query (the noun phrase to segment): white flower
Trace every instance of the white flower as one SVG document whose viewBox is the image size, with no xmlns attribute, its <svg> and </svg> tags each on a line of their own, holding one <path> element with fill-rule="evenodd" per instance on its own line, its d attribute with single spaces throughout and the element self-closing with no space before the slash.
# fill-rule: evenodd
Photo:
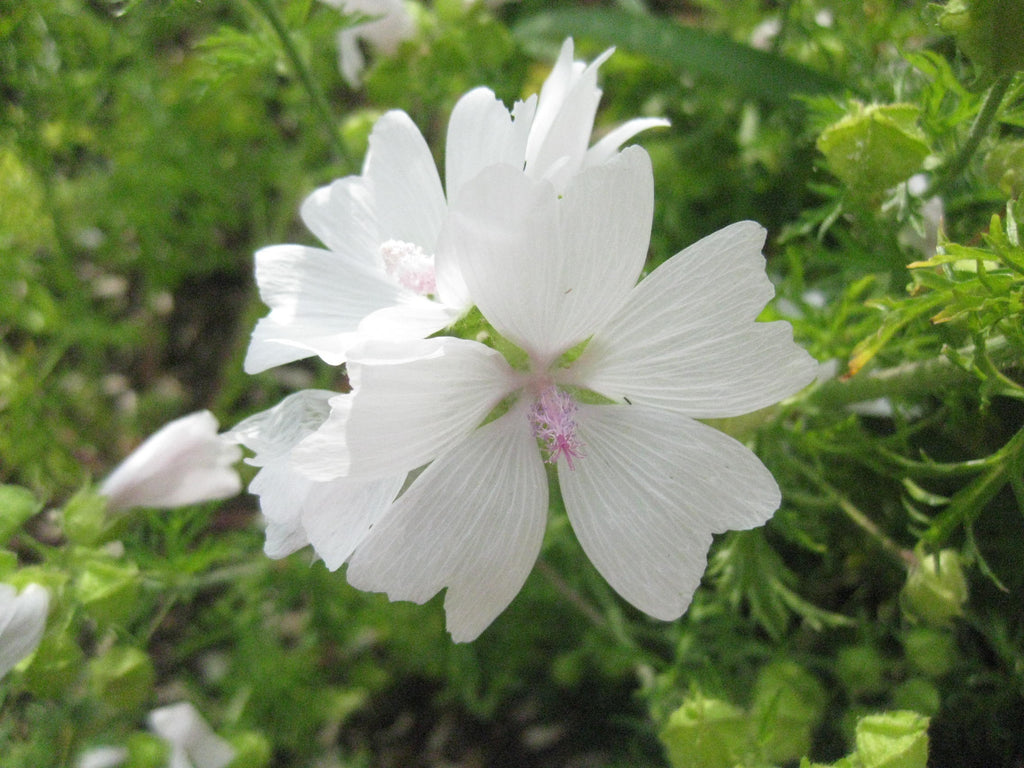
<svg viewBox="0 0 1024 768">
<path fill-rule="evenodd" d="M 89 749 L 80 755 L 76 763 L 76 768 L 116 768 L 126 763 L 129 757 L 129 751 L 126 747 L 104 746 Z"/>
<path fill-rule="evenodd" d="M 401 42 L 412 38 L 415 30 L 413 19 L 402 0 L 321 0 L 347 14 L 362 14 L 372 18 L 365 22 L 346 27 L 338 33 L 339 68 L 345 80 L 353 87 L 360 86 L 362 73 L 366 65 L 361 47 L 362 43 L 369 44 L 375 51 L 385 55 L 393 55 Z"/>
<path fill-rule="evenodd" d="M 608 161 L 623 143 L 640 131 L 668 122 L 655 118 L 627 121 L 592 147 L 588 147 L 600 92 L 596 84 L 597 68 L 611 51 L 588 66 L 574 60 L 571 38 L 566 43 L 538 98 L 532 97 L 508 110 L 489 89 L 477 88 L 459 99 L 450 118 L 445 156 L 447 199 L 431 151 L 411 119 L 402 111 L 387 112 L 374 126 L 362 175 L 343 178 L 314 192 L 301 206 L 302 220 L 327 248 L 287 245 L 273 245 L 256 252 L 256 277 L 262 299 L 272 310 L 255 327 L 244 367 L 249 374 L 314 355 L 335 366 L 346 361 L 349 348 L 366 338 L 419 339 L 447 327 L 473 305 L 457 267 L 438 240 L 448 213 L 448 204 L 480 171 L 499 162 L 522 168 L 531 176 L 549 179 L 560 191 L 579 170 Z"/>
<path fill-rule="evenodd" d="M 171 753 L 168 768 L 224 768 L 235 758 L 235 751 L 228 742 L 216 735 L 195 708 L 187 701 L 153 710 L 148 719 L 150 729 L 157 735 L 167 741 L 171 748 Z"/>
<path fill-rule="evenodd" d="M 423 602 L 445 587 L 448 628 L 458 641 L 474 639 L 518 593 L 539 552 L 546 521 L 548 486 L 542 453 L 554 464 L 570 521 L 585 551 L 610 584 L 627 600 L 654 617 L 674 620 L 686 609 L 701 578 L 712 533 L 761 525 L 776 510 L 781 496 L 772 476 L 748 448 L 695 419 L 739 415 L 767 406 L 807 385 L 815 376 L 815 362 L 793 342 L 789 324 L 754 322 L 774 291 L 764 272 L 764 229 L 750 221 L 729 226 L 674 256 L 637 285 L 648 247 L 653 204 L 651 164 L 644 150 L 629 148 L 608 163 L 581 172 L 560 196 L 550 183 L 527 178 L 514 168 L 494 167 L 482 173 L 457 200 L 446 234 L 468 288 L 493 329 L 524 351 L 525 366 L 514 368 L 494 349 L 473 341 L 444 337 L 411 342 L 368 342 L 350 353 L 348 367 L 353 393 L 332 399 L 332 414 L 322 428 L 291 450 L 295 466 L 315 480 L 385 480 L 427 466 L 372 527 L 349 560 L 347 577 L 356 588 L 387 592 L 391 598 Z"/>
<path fill-rule="evenodd" d="M 153 507 L 170 508 L 230 497 L 241 491 L 241 480 L 233 466 L 241 457 L 240 449 L 217 434 L 218 422 L 209 411 L 198 411 L 168 423 L 147 439 L 120 464 L 101 484 L 99 492 L 108 498 L 108 508 L 115 512 L 137 507 Z"/>
<path fill-rule="evenodd" d="M 14 586 L 0 582 L 0 678 L 6 675 L 16 664 L 35 650 L 42 637 L 49 609 L 49 592 L 42 586 L 35 584 L 28 584 L 19 595 Z"/>
<path fill-rule="evenodd" d="M 287 397 L 275 407 L 248 418 L 234 428 L 229 435 L 256 453 L 248 462 L 261 468 L 250 484 L 249 491 L 260 497 L 261 509 L 266 520 L 265 554 L 273 558 L 284 557 L 312 542 L 317 553 L 332 571 L 341 566 L 398 494 L 404 480 L 404 476 L 368 481 L 359 481 L 341 478 L 320 482 L 306 477 L 291 465 L 291 450 L 325 423 L 331 411 L 329 401 L 336 393 L 320 390 L 303 390 Z"/>
</svg>

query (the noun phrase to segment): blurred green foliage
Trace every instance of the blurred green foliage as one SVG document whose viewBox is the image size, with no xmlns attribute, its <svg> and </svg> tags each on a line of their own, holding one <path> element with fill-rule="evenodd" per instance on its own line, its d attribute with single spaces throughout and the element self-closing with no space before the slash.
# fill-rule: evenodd
<svg viewBox="0 0 1024 768">
<path fill-rule="evenodd" d="M 5 766 L 71 765 L 88 745 L 126 745 L 132 766 L 161 765 L 167 749 L 144 729 L 150 708 L 187 698 L 237 747 L 240 765 L 308 766 L 325 759 L 344 766 L 770 765 L 922 767 L 929 747 L 932 765 L 1013 766 L 1024 760 L 1024 577 L 1018 564 L 1024 539 L 1024 202 L 1024 84 L 1004 43 L 1017 29 L 990 20 L 1014 11 L 1013 0 L 931 6 L 878 0 L 767 3 L 762 0 L 593 4 L 525 0 L 494 10 L 450 0 L 417 9 L 417 36 L 372 64 L 359 91 L 338 76 L 335 36 L 345 17 L 313 1 L 0 0 L 0 575 L 11 584 L 42 583 L 53 596 L 46 634 L 33 658 L 0 682 L 0 746 Z M 602 128 L 637 114 L 670 117 L 673 127 L 641 136 L 654 161 L 657 203 L 650 267 L 728 222 L 756 218 L 771 231 L 767 253 L 778 296 L 764 316 L 791 320 L 798 340 L 824 365 L 817 385 L 768 412 L 716 424 L 754 447 L 780 481 L 784 505 L 765 529 L 720 536 L 690 612 L 672 625 L 651 621 L 623 603 L 585 560 L 556 498 L 539 566 L 510 608 L 472 645 L 450 644 L 438 599 L 422 608 L 356 592 L 302 552 L 277 562 L 263 557 L 258 513 L 251 497 L 170 512 L 138 511 L 112 521 L 90 484 L 164 421 L 192 408 L 211 407 L 230 425 L 301 386 L 337 386 L 338 372 L 308 362 L 247 378 L 239 364 L 260 306 L 251 282 L 252 251 L 273 242 L 313 242 L 298 220 L 298 204 L 313 188 L 358 169 L 373 118 L 390 108 L 406 109 L 439 153 L 450 107 L 467 88 L 487 84 L 507 103 L 536 89 L 567 33 L 587 58 L 614 44 L 619 50 L 602 68 Z"/>
</svg>

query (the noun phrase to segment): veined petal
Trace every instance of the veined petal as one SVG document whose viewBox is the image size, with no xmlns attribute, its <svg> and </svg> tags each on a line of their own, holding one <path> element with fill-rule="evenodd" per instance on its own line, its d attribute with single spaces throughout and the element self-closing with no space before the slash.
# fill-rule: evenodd
<svg viewBox="0 0 1024 768">
<path fill-rule="evenodd" d="M 547 482 L 543 464 L 521 407 L 476 430 L 452 450 L 435 460 L 398 500 L 353 555 L 347 571 L 348 581 L 358 589 L 386 592 L 390 599 L 422 603 L 447 586 L 445 605 L 448 629 L 456 642 L 472 641 L 499 615 L 520 590 L 539 553 L 546 522 Z"/>
<path fill-rule="evenodd" d="M 610 162 L 577 175 L 560 200 L 549 184 L 529 179 L 510 166 L 497 166 L 484 170 L 453 202 L 452 213 L 441 242 L 458 255 L 462 275 L 476 304 L 497 330 L 545 364 L 593 333 L 626 298 L 642 268 L 647 250 L 653 204 L 653 181 L 649 158 L 641 148 L 629 148 Z"/>
<path fill-rule="evenodd" d="M 279 462 L 261 469 L 250 485 L 250 491 L 260 497 L 261 510 L 268 521 L 264 551 L 270 557 L 281 558 L 310 543 L 329 570 L 336 570 L 345 562 L 396 497 L 405 480 L 405 474 L 379 480 L 361 481 L 344 478 L 322 482 L 309 479 L 285 462 Z"/>
<path fill-rule="evenodd" d="M 378 236 L 371 195 L 364 179 L 357 176 L 349 176 L 317 189 L 304 200 L 300 210 L 301 218 L 309 229 L 330 250 L 354 262 L 373 267 L 379 264 L 378 251 L 381 240 Z"/>
<path fill-rule="evenodd" d="M 257 455 L 246 463 L 256 466 L 264 466 L 285 459 L 292 448 L 322 425 L 331 412 L 329 401 L 338 394 L 327 390 L 307 389 L 293 393 L 271 408 L 248 417 L 226 433 L 225 437 L 243 445 Z"/>
<path fill-rule="evenodd" d="M 369 314 L 359 323 L 358 332 L 367 339 L 417 339 L 424 338 L 454 323 L 468 307 L 462 308 L 451 306 L 408 292 L 399 304 L 379 309 Z"/>
<path fill-rule="evenodd" d="M 469 434 L 516 385 L 513 373 L 499 353 L 479 343 L 450 337 L 442 337 L 407 343 L 367 343 L 352 352 L 348 366 L 353 393 L 332 400 L 332 415 L 325 425 L 300 445 L 292 456 L 300 470 L 315 479 L 325 480 L 343 476 L 366 479 L 378 479 L 410 471 L 430 461 Z"/>
<path fill-rule="evenodd" d="M 573 471 L 559 465 L 559 482 L 570 521 L 582 547 L 606 580 L 629 602 L 654 617 L 666 620 L 678 618 L 687 608 L 704 571 L 712 534 L 729 529 L 746 529 L 763 524 L 780 504 L 780 492 L 771 474 L 748 448 L 722 433 L 687 417 L 639 405 L 580 405 L 577 425 L 583 448 Z"/>
<path fill-rule="evenodd" d="M 267 556 L 276 559 L 283 558 L 311 543 L 302 522 L 302 507 L 310 489 L 316 483 L 290 467 L 287 461 L 277 461 L 262 467 L 250 483 L 248 492 L 259 497 L 261 511 L 266 521 L 264 551 Z"/>
<path fill-rule="evenodd" d="M 360 338 L 356 331 L 361 320 L 376 310 L 397 305 L 413 294 L 397 285 L 382 270 L 347 258 L 336 252 L 296 245 L 274 245 L 256 252 L 256 277 L 262 299 L 271 309 L 270 314 L 260 320 L 254 331 L 244 366 L 247 373 L 256 373 L 278 364 L 318 355 L 327 363 L 336 365 L 345 361 L 348 348 Z"/>
<path fill-rule="evenodd" d="M 38 646 L 44 631 L 49 609 L 49 592 L 42 586 L 33 583 L 26 585 L 19 595 L 14 585 L 0 584 L 0 679 Z"/>
<path fill-rule="evenodd" d="M 605 135 L 595 144 L 587 150 L 584 160 L 584 167 L 591 167 L 605 162 L 615 155 L 621 145 L 639 133 L 654 127 L 669 127 L 671 124 L 669 120 L 662 118 L 635 118 L 618 126 Z"/>
<path fill-rule="evenodd" d="M 564 42 L 558 59 L 549 76 L 542 87 L 526 153 L 526 170 L 532 177 L 549 179 L 559 191 L 563 190 L 571 177 L 580 170 L 589 143 L 601 91 L 597 86 L 597 69 L 615 50 L 610 48 L 589 65 L 573 61 L 573 42 L 570 37 Z"/>
<path fill-rule="evenodd" d="M 448 197 L 453 197 L 460 188 L 486 167 L 499 163 L 515 164 L 524 162 L 522 153 L 516 158 L 512 117 L 509 111 L 489 88 L 474 88 L 458 100 L 450 116 L 447 133 L 445 185 Z"/>
<path fill-rule="evenodd" d="M 434 159 L 421 133 L 406 113 L 394 109 L 379 118 L 370 136 L 363 176 L 373 196 L 378 232 L 381 241 L 397 240 L 415 244 L 429 253 L 433 252 L 446 211 L 446 201 Z"/>
<path fill-rule="evenodd" d="M 695 417 L 724 417 L 748 413 L 776 402 L 808 384 L 815 377 L 816 363 L 793 339 L 788 322 L 755 323 L 755 318 L 775 292 L 764 271 L 763 245 L 766 231 L 750 221 L 733 224 L 707 237 L 667 261 L 634 288 L 625 303 L 593 337 L 564 380 L 595 390 L 613 399 L 652 405 Z"/>
</svg>

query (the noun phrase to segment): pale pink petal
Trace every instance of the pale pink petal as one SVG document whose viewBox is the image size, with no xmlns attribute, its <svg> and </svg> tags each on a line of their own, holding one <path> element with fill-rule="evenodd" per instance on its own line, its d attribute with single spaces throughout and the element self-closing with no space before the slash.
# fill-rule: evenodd
<svg viewBox="0 0 1024 768">
<path fill-rule="evenodd" d="M 433 253 L 446 211 L 446 201 L 434 159 L 421 133 L 406 113 L 394 109 L 379 118 L 372 131 L 364 167 L 363 176 L 373 197 L 380 242 L 395 240 L 416 244 L 427 253 Z"/>
<path fill-rule="evenodd" d="M 500 333 L 530 353 L 541 367 L 594 332 L 626 298 L 642 268 L 646 256 L 653 204 L 653 180 L 649 159 L 641 148 L 629 148 L 609 163 L 582 172 L 559 199 L 551 185 L 529 179 L 508 166 L 495 166 L 482 172 L 453 203 L 452 214 L 441 241 L 458 256 L 463 277 L 479 309 Z"/>
<path fill-rule="evenodd" d="M 42 586 L 35 584 L 28 584 L 19 594 L 13 585 L 0 583 L 0 679 L 4 676 L 24 658 L 34 651 L 39 644 L 44 631 L 49 609 L 49 592 Z"/>
<path fill-rule="evenodd" d="M 660 266 L 634 289 L 626 302 L 594 336 L 564 380 L 595 390 L 613 399 L 653 405 L 696 417 L 727 417 L 751 412 L 787 397 L 812 381 L 817 367 L 812 358 L 793 342 L 790 324 L 783 322 L 759 323 L 753 322 L 775 291 L 765 273 L 762 249 L 766 232 L 757 224 L 749 221 L 730 225 L 693 245 Z"/>
<path fill-rule="evenodd" d="M 208 411 L 199 411 L 169 423 L 148 438 L 113 471 L 100 486 L 99 492 L 108 498 L 108 508 L 113 512 L 135 507 L 153 507 L 170 508 L 233 496 L 241 490 L 241 480 L 233 466 L 241 457 L 241 452 L 232 442 L 217 434 L 217 419 Z"/>
<path fill-rule="evenodd" d="M 392 600 L 411 600 L 421 604 L 447 586 L 445 605 L 448 628 L 454 640 L 462 642 L 473 640 L 496 618 L 519 592 L 539 553 L 546 521 L 547 477 L 523 410 L 517 408 L 474 432 L 467 439 L 431 464 L 396 503 L 358 548 L 348 567 L 348 581 L 358 589 L 386 592 Z"/>
<path fill-rule="evenodd" d="M 378 479 L 408 472 L 428 462 L 469 434 L 514 387 L 516 382 L 505 360 L 494 350 L 476 342 L 447 337 L 404 343 L 368 343 L 353 351 L 348 367 L 353 393 L 332 400 L 332 416 L 322 428 L 301 443 L 292 456 L 299 470 L 320 481 L 343 477 Z"/>
<path fill-rule="evenodd" d="M 605 579 L 629 602 L 654 617 L 670 621 L 685 612 L 704 571 L 713 533 L 762 525 L 780 504 L 780 492 L 771 474 L 751 451 L 723 433 L 683 416 L 638 405 L 579 406 L 578 430 L 583 450 L 572 471 L 559 464 L 559 481 L 569 518 L 582 547 Z"/>
</svg>

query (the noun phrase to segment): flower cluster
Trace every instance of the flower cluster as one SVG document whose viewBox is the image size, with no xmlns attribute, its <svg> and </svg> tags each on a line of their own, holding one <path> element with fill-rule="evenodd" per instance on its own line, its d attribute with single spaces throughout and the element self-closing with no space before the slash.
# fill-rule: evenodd
<svg viewBox="0 0 1024 768">
<path fill-rule="evenodd" d="M 267 520 L 266 553 L 278 558 L 310 543 L 330 569 L 347 563 L 347 579 L 356 587 L 422 603 L 444 588 L 448 629 L 461 642 L 477 637 L 516 596 L 538 556 L 546 523 L 550 481 L 556 478 L 574 531 L 596 568 L 625 599 L 655 618 L 675 619 L 685 611 L 703 573 L 712 533 L 762 525 L 780 504 L 779 490 L 770 473 L 748 448 L 696 419 L 740 415 L 772 404 L 810 383 L 816 367 L 782 322 L 754 322 L 773 293 L 761 254 L 766 232 L 752 221 L 729 226 L 674 256 L 638 284 L 647 257 L 653 213 L 653 173 L 647 153 L 621 144 L 662 119 L 632 120 L 589 146 L 599 92 L 596 69 L 610 52 L 589 65 L 574 61 L 569 40 L 540 93 L 508 110 L 487 89 L 472 90 L 455 106 L 448 129 L 444 190 L 423 138 L 403 112 L 389 112 L 375 125 L 363 173 L 317 191 L 303 204 L 302 218 L 328 249 L 281 244 L 256 253 L 258 287 L 271 312 L 256 326 L 245 366 L 252 372 L 313 355 L 346 366 L 351 392 L 302 391 L 235 427 L 234 436 L 254 452 L 260 470 L 252 484 Z"/>
</svg>

